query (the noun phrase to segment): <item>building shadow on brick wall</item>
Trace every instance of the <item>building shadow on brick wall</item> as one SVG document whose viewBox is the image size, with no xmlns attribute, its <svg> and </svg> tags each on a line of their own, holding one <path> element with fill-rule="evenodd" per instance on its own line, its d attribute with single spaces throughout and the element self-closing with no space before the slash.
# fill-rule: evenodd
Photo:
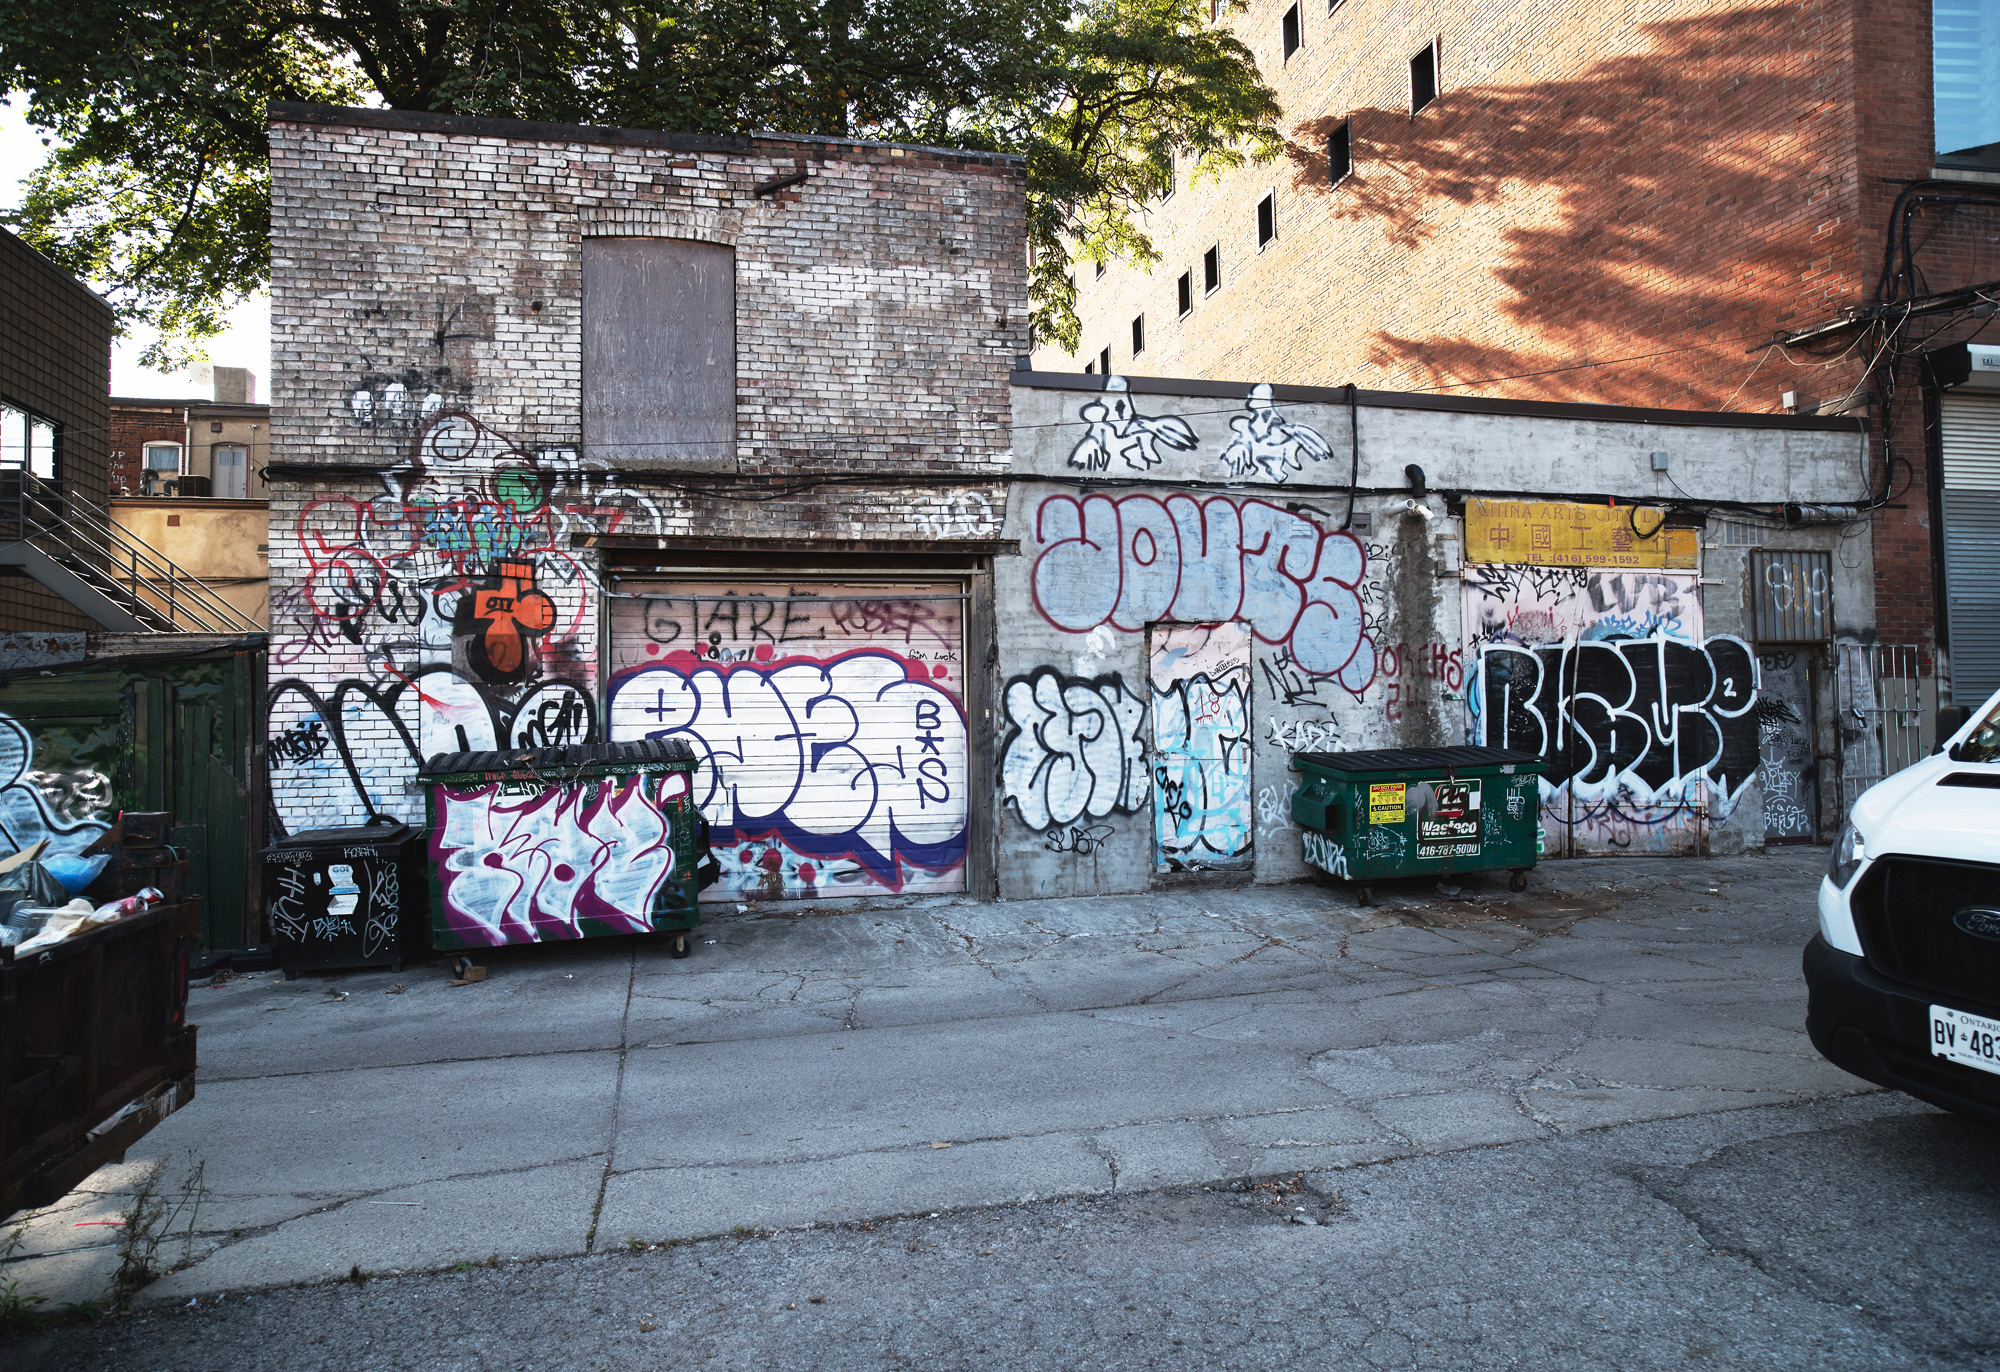
<svg viewBox="0 0 2000 1372">
<path fill-rule="evenodd" d="M 1847 279 L 1823 269 L 1856 225 L 1836 222 L 1829 200 L 1846 168 L 1834 156 L 1841 116 L 1794 9 L 1761 5 L 1718 17 L 1643 25 L 1637 51 L 1593 62 L 1573 78 L 1526 85 L 1489 84 L 1449 90 L 1413 119 L 1406 109 L 1369 107 L 1350 112 L 1355 174 L 1330 188 L 1324 148 L 1339 118 L 1303 122 L 1290 149 L 1296 191 L 1331 197 L 1334 218 L 1380 226 L 1380 239 L 1363 245 L 1351 270 L 1373 274 L 1392 293 L 1399 268 L 1422 272 L 1425 291 L 1449 295 L 1437 253 L 1461 253 L 1462 230 L 1438 237 L 1468 214 L 1520 212 L 1522 220 L 1492 235 L 1504 247 L 1492 263 L 1463 262 L 1454 270 L 1489 273 L 1502 291 L 1468 278 L 1460 308 L 1493 316 L 1450 334 L 1451 301 L 1439 299 L 1429 337 L 1376 330 L 1366 360 L 1395 385 L 1422 388 L 1513 377 L 1487 392 L 1656 406 L 1677 385 L 1687 407 L 1722 406 L 1756 361 L 1745 349 L 1852 302 Z M 1531 374 L 1669 348 L 1687 350 L 1640 362 Z M 1731 408 L 1769 409 L 1761 392 Z"/>
</svg>

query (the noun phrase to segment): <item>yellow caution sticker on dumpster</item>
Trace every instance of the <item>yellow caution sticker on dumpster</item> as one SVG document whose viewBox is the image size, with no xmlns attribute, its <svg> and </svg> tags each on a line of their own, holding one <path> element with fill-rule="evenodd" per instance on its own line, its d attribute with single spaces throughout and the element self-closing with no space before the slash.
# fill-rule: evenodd
<svg viewBox="0 0 2000 1372">
<path fill-rule="evenodd" d="M 1369 785 L 1368 814 L 1370 824 L 1402 824 L 1406 818 L 1406 794 L 1407 788 L 1405 783 L 1377 783 Z"/>
</svg>

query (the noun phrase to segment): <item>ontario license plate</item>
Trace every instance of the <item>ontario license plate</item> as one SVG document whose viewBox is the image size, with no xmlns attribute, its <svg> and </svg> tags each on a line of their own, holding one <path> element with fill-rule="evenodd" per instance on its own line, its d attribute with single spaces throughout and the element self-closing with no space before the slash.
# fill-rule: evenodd
<svg viewBox="0 0 2000 1372">
<path fill-rule="evenodd" d="M 1934 1004 L 1930 1008 L 1932 1054 L 1965 1065 L 2000 1075 L 2000 1022 Z"/>
</svg>

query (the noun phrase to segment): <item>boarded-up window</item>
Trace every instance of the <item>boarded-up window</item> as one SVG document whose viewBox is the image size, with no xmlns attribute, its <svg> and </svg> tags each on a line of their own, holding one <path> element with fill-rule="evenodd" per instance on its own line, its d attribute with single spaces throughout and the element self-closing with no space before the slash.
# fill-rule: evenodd
<svg viewBox="0 0 2000 1372">
<path fill-rule="evenodd" d="M 677 239 L 585 238 L 583 245 L 583 437 L 586 457 L 615 465 L 731 470 L 735 469 L 735 313 L 734 249 L 721 245 Z"/>
</svg>

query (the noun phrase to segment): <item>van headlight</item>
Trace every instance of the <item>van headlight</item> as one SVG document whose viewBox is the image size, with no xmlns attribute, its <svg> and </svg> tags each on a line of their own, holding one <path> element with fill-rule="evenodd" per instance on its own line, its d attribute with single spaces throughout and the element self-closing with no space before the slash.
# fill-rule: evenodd
<svg viewBox="0 0 2000 1372">
<path fill-rule="evenodd" d="M 1844 825 L 1832 850 L 1828 876 L 1837 888 L 1844 889 L 1867 857 L 1864 838 L 1852 821 Z"/>
</svg>

